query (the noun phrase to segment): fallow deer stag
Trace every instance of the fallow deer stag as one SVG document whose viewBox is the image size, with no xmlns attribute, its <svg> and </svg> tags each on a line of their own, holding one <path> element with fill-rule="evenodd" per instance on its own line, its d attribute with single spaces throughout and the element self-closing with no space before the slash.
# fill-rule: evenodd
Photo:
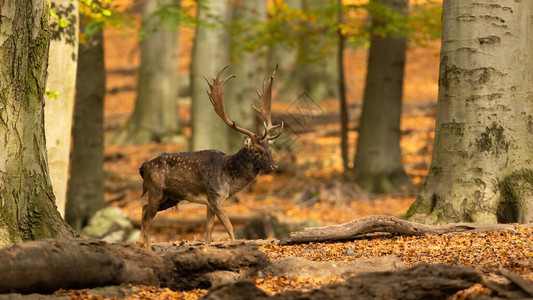
<svg viewBox="0 0 533 300">
<path fill-rule="evenodd" d="M 269 144 L 279 137 L 284 127 L 284 123 L 273 125 L 271 119 L 271 88 L 275 70 L 268 81 L 264 81 L 262 94 L 257 90 L 259 98 L 259 109 L 252 102 L 252 106 L 264 119 L 264 129 L 261 135 L 240 127 L 227 116 L 223 96 L 226 82 L 235 76 L 231 75 L 224 79 L 220 78 L 222 74 L 229 66 L 222 68 L 211 84 L 206 78 L 209 88 L 207 93 L 216 113 L 231 128 L 246 135 L 244 139 L 244 147 L 236 154 L 228 155 L 216 150 L 208 150 L 192 152 L 172 153 L 165 153 L 150 161 L 143 163 L 140 169 L 140 174 L 143 178 L 143 195 L 148 191 L 148 202 L 142 209 L 141 235 L 139 245 L 151 250 L 150 232 L 150 223 L 158 211 L 165 210 L 176 205 L 181 201 L 185 200 L 206 205 L 206 231 L 205 238 L 206 244 L 210 244 L 215 215 L 220 220 L 232 241 L 235 239 L 232 225 L 223 207 L 223 201 L 241 190 L 251 182 L 260 172 L 269 173 L 277 170 L 277 165 L 272 157 Z M 279 131 L 271 137 L 270 132 L 275 129 Z"/>
</svg>

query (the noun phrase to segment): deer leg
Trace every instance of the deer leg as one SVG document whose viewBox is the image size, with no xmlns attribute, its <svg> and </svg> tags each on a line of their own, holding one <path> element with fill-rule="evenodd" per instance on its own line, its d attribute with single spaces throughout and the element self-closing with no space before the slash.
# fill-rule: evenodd
<svg viewBox="0 0 533 300">
<path fill-rule="evenodd" d="M 205 241 L 207 245 L 210 244 L 215 220 L 215 212 L 211 209 L 209 205 L 206 205 L 206 232 Z"/>
<path fill-rule="evenodd" d="M 212 201 L 208 200 L 209 205 L 225 228 L 229 236 L 231 241 L 235 240 L 234 232 L 233 231 L 233 227 L 224 209 L 222 204 L 222 200 L 218 200 Z"/>
<path fill-rule="evenodd" d="M 142 211 L 141 232 L 139 242 L 139 247 L 144 247 L 151 252 L 150 226 L 151 221 L 156 215 L 159 203 L 162 199 L 162 193 L 159 193 L 150 191 L 149 196 L 148 203 L 142 207 Z M 159 199 L 156 198 L 159 197 Z"/>
</svg>

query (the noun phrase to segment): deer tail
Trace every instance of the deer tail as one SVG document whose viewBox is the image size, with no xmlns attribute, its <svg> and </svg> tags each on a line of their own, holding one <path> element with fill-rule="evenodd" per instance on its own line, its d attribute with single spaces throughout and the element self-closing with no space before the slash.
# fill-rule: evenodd
<svg viewBox="0 0 533 300">
<path fill-rule="evenodd" d="M 142 184 L 143 191 L 142 196 L 144 196 L 145 195 L 147 191 L 147 186 L 146 188 L 144 177 L 145 169 L 147 166 L 147 162 L 144 162 L 139 169 L 140 176 L 143 178 L 143 186 Z"/>
</svg>

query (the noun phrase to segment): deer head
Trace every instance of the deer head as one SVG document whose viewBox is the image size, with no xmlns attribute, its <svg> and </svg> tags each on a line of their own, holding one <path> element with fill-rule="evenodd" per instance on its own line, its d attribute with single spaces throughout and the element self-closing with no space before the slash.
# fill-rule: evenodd
<svg viewBox="0 0 533 300">
<path fill-rule="evenodd" d="M 271 89 L 274 76 L 277 70 L 277 66 L 268 81 L 263 81 L 262 93 L 256 90 L 259 100 L 259 108 L 252 103 L 253 109 L 261 115 L 264 120 L 263 124 L 264 128 L 262 133 L 258 134 L 246 129 L 240 127 L 233 121 L 228 118 L 226 111 L 224 101 L 224 89 L 228 80 L 236 76 L 230 75 L 224 79 L 220 78 L 222 74 L 230 65 L 227 65 L 217 74 L 212 83 L 206 78 L 209 88 L 207 93 L 217 115 L 231 128 L 246 135 L 244 138 L 244 146 L 251 158 L 256 169 L 266 173 L 272 172 L 277 170 L 277 165 L 272 157 L 269 145 L 282 134 L 284 126 L 283 120 L 280 124 L 273 125 L 271 119 L 271 99 L 272 93 Z M 270 135 L 270 131 L 278 129 L 277 135 Z"/>
</svg>

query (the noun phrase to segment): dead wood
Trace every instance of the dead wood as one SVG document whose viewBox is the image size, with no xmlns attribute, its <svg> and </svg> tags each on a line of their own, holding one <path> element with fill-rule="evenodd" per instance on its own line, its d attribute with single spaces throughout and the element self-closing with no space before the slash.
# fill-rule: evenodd
<svg viewBox="0 0 533 300">
<path fill-rule="evenodd" d="M 526 295 L 524 296 L 533 297 L 533 282 L 525 279 L 504 269 L 498 271 L 498 273 L 506 278 L 522 290 Z"/>
<path fill-rule="evenodd" d="M 525 279 L 504 269 L 498 271 L 498 274 L 506 278 L 509 283 L 503 283 L 495 281 L 489 280 L 484 280 L 482 283 L 484 286 L 494 291 L 496 295 L 509 299 L 529 299 L 533 298 L 533 282 Z"/>
<path fill-rule="evenodd" d="M 516 230 L 516 226 L 509 224 L 485 224 L 463 223 L 456 223 L 441 225 L 434 225 L 422 224 L 403 220 L 393 216 L 368 216 L 341 224 L 321 227 L 305 228 L 301 231 L 291 233 L 289 237 L 280 241 L 280 245 L 285 245 L 314 242 L 328 242 L 350 240 L 369 234 L 382 232 L 399 235 L 410 236 L 420 236 L 428 234 L 438 235 L 448 233 L 473 232 L 481 232 L 499 230 Z"/>
<path fill-rule="evenodd" d="M 454 294 L 459 291 L 470 287 L 476 283 L 481 282 L 482 278 L 480 273 L 469 267 L 442 265 L 431 265 L 424 263 L 420 263 L 410 268 L 392 272 L 381 272 L 367 273 L 350 278 L 344 282 L 333 283 L 319 289 L 315 289 L 307 292 L 295 291 L 284 292 L 271 296 L 266 295 L 250 281 L 240 281 L 213 288 L 203 299 L 251 299 L 250 295 L 255 299 L 352 299 L 443 299 Z"/>
<path fill-rule="evenodd" d="M 262 252 L 255 246 L 241 242 L 223 242 L 219 243 L 214 243 L 207 248 L 203 246 L 195 247 L 170 247 L 163 255 L 163 259 L 169 268 L 170 274 L 164 278 L 161 284 L 174 290 L 187 290 L 195 288 L 209 288 L 217 284 L 251 276 L 259 270 L 264 268 L 269 262 L 268 256 Z"/>
<path fill-rule="evenodd" d="M 268 258 L 266 254 L 258 250 L 256 246 L 242 242 L 222 243 L 205 248 L 204 246 L 169 246 L 161 248 L 159 252 L 149 252 L 133 244 L 122 243 L 110 244 L 102 241 L 81 239 L 73 240 L 61 240 L 48 239 L 32 242 L 27 242 L 6 247 L 0 250 L 0 293 L 16 292 L 21 293 L 49 293 L 61 288 L 86 288 L 127 283 L 161 286 L 177 290 L 183 290 L 195 288 L 208 288 L 217 283 L 221 283 L 231 279 L 245 278 L 268 264 Z"/>
</svg>

